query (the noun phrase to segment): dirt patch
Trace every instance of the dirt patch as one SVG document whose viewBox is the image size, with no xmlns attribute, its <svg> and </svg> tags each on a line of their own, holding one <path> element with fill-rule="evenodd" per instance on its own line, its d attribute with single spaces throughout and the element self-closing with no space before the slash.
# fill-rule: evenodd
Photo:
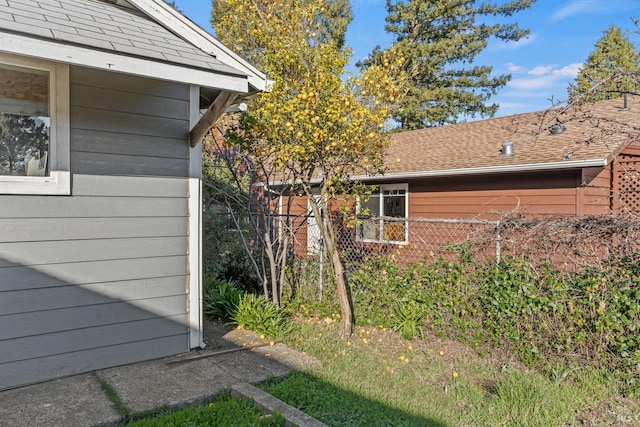
<svg viewBox="0 0 640 427">
<path fill-rule="evenodd" d="M 226 325 L 223 321 L 214 319 L 206 319 L 204 323 L 204 340 L 207 346 L 206 349 L 210 351 L 221 351 L 236 348 L 247 348 L 268 358 L 273 359 L 285 365 L 297 370 L 304 370 L 318 365 L 320 362 L 311 356 L 293 349 L 281 343 L 274 341 L 263 335 L 262 336 L 252 331 L 233 327 Z"/>
</svg>

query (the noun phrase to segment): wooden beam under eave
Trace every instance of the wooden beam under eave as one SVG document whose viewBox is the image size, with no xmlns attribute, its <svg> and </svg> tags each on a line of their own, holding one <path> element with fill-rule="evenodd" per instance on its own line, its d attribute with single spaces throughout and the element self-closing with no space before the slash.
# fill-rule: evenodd
<svg viewBox="0 0 640 427">
<path fill-rule="evenodd" d="M 233 104 L 240 93 L 229 91 L 222 91 L 215 99 L 190 132 L 189 142 L 191 147 L 197 146 L 202 140 L 206 134 L 217 120 L 225 111 L 229 106 Z"/>
</svg>

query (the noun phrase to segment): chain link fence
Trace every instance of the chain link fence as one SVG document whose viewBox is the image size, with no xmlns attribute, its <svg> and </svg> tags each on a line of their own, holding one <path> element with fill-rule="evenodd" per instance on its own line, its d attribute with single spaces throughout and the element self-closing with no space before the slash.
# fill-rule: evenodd
<svg viewBox="0 0 640 427">
<path fill-rule="evenodd" d="M 368 256 L 377 255 L 390 257 L 400 265 L 407 265 L 412 262 L 440 258 L 450 261 L 456 261 L 462 248 L 477 260 L 490 258 L 499 263 L 504 255 L 523 256 L 537 262 L 550 262 L 562 267 L 573 266 L 577 268 L 588 266 L 597 267 L 601 261 L 617 256 L 636 257 L 640 252 L 640 221 L 619 216 L 538 218 L 538 219 L 506 217 L 499 221 L 464 219 L 401 218 L 382 217 L 376 218 L 360 218 L 353 224 L 348 224 L 336 217 L 332 219 L 336 226 L 338 247 L 344 263 L 353 267 L 366 260 Z M 294 259 L 298 260 L 316 256 L 321 253 L 322 241 L 318 224 L 311 216 L 300 216 L 297 221 L 297 226 L 289 229 Z"/>
<path fill-rule="evenodd" d="M 548 262 L 567 270 L 589 267 L 599 269 L 609 260 L 618 257 L 638 258 L 640 253 L 640 222 L 613 216 L 602 217 L 529 219 L 504 217 L 501 221 L 450 219 L 373 217 L 345 220 L 340 217 L 332 217 L 336 232 L 336 241 L 347 275 L 359 269 L 370 257 L 381 256 L 390 259 L 401 267 L 418 261 L 431 262 L 440 259 L 456 263 L 463 253 L 480 262 L 487 260 L 499 263 L 506 256 L 524 256 L 536 263 Z M 321 296 L 333 281 L 332 269 L 324 247 L 320 230 L 321 224 L 311 214 L 295 215 L 274 215 L 270 217 L 270 232 L 274 243 L 288 241 L 289 285 L 298 287 L 299 292 L 310 290 Z M 222 256 L 238 260 L 240 248 L 237 234 L 241 230 L 223 231 L 211 240 L 216 246 L 215 252 L 223 249 Z M 233 275 L 249 270 L 247 264 L 237 265 Z"/>
<path fill-rule="evenodd" d="M 475 254 L 494 257 L 499 261 L 501 254 L 500 223 L 496 221 L 449 219 L 403 218 L 381 217 L 360 218 L 356 221 L 346 222 L 341 217 L 332 217 L 333 222 L 336 227 L 337 244 L 342 258 L 346 265 L 353 267 L 374 255 L 388 256 L 401 265 L 406 265 L 413 262 L 436 257 L 451 258 L 455 252 L 455 248 L 463 245 Z M 285 224 L 296 224 L 295 227 L 285 227 L 291 234 L 293 258 L 298 260 L 321 255 L 323 244 L 319 225 L 313 216 L 303 216 L 294 221 L 287 217 L 279 219 Z"/>
</svg>

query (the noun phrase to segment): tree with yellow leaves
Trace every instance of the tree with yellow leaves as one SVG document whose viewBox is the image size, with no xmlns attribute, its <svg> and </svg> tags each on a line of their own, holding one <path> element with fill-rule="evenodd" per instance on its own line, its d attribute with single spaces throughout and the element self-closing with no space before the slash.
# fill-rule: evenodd
<svg viewBox="0 0 640 427">
<path fill-rule="evenodd" d="M 328 212 L 327 206 L 338 194 L 342 184 L 353 176 L 377 173 L 382 170 L 384 154 L 389 141 L 384 129 L 403 94 L 401 70 L 404 58 L 394 56 L 394 50 L 387 51 L 385 58 L 356 77 L 344 75 L 351 51 L 342 44 L 346 19 L 350 19 L 350 8 L 347 0 L 216 0 L 213 4 L 212 24 L 219 39 L 262 69 L 273 82 L 270 92 L 258 95 L 240 117 L 237 128 L 227 134 L 230 143 L 251 154 L 258 165 L 272 165 L 287 182 L 280 182 L 298 190 L 306 196 L 314 216 L 321 219 L 321 211 Z M 353 314 L 342 261 L 337 245 L 334 220 L 327 214 L 320 226 L 325 249 L 334 270 L 341 313 L 341 336 L 349 336 L 353 327 Z M 260 170 L 273 170 L 262 166 Z"/>
</svg>

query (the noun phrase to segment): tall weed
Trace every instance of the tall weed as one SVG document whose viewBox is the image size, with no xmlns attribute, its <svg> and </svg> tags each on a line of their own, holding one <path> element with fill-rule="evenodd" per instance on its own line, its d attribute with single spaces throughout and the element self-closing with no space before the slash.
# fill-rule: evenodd
<svg viewBox="0 0 640 427">
<path fill-rule="evenodd" d="M 240 298 L 237 308 L 231 318 L 231 323 L 274 338 L 279 338 L 289 332 L 291 324 L 284 311 L 268 300 L 264 296 L 247 293 Z"/>
<path fill-rule="evenodd" d="M 232 318 L 237 308 L 242 292 L 238 290 L 234 281 L 228 280 L 223 280 L 215 278 L 209 278 L 205 283 L 205 288 L 203 305 L 205 313 L 228 321 Z"/>
</svg>

